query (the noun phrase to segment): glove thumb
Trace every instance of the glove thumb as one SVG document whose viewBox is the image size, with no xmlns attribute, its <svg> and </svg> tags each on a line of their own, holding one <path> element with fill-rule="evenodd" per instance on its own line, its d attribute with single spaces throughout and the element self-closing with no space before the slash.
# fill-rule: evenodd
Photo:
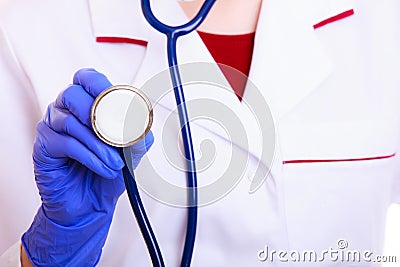
<svg viewBox="0 0 400 267">
<path fill-rule="evenodd" d="M 135 170 L 140 162 L 142 158 L 154 143 L 154 136 L 152 132 L 153 131 L 149 131 L 147 135 L 137 143 L 129 148 L 130 150 L 131 161 L 130 161 L 132 165 L 132 170 Z"/>
</svg>

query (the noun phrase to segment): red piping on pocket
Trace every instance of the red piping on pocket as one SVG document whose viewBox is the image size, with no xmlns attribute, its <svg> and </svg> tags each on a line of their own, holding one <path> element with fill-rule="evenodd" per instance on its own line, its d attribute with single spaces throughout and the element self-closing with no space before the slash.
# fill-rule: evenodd
<svg viewBox="0 0 400 267">
<path fill-rule="evenodd" d="M 352 9 L 347 11 L 346 11 L 334 16 L 322 21 L 318 23 L 313 26 L 315 30 L 316 29 L 319 28 L 328 24 L 336 21 L 339 20 L 343 19 L 352 15 L 354 15 L 354 10 Z"/>
<path fill-rule="evenodd" d="M 341 159 L 330 159 L 310 160 L 291 160 L 283 161 L 283 164 L 291 164 L 310 163 L 321 163 L 340 162 L 345 162 L 364 161 L 375 160 L 386 159 L 391 158 L 396 156 L 396 153 L 392 153 L 394 154 L 383 156 L 373 157 L 361 158 Z"/>
<path fill-rule="evenodd" d="M 96 37 L 96 42 L 107 43 L 120 43 L 135 44 L 143 46 L 147 46 L 148 42 L 143 40 L 134 39 L 122 37 Z"/>
</svg>

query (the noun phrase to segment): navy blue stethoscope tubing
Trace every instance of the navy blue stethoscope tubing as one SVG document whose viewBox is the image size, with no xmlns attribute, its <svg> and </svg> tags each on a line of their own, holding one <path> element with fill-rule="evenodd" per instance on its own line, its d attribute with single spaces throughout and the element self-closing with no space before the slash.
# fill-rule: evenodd
<svg viewBox="0 0 400 267">
<path fill-rule="evenodd" d="M 123 170 L 123 174 L 125 186 L 127 191 L 130 203 L 136 218 L 138 224 L 148 249 L 153 266 L 161 267 L 165 267 L 163 260 L 161 252 L 154 233 L 142 202 L 140 196 L 136 182 L 134 176 L 130 171 L 127 166 L 126 161 Z M 122 150 L 121 148 L 121 154 L 125 162 Z"/>
<path fill-rule="evenodd" d="M 186 234 L 181 263 L 180 267 L 189 267 L 191 262 L 195 243 L 197 225 L 198 205 L 197 176 L 194 151 L 188 114 L 185 99 L 183 87 L 181 81 L 177 57 L 177 41 L 179 37 L 188 34 L 199 27 L 206 17 L 214 4 L 217 0 L 206 0 L 197 14 L 192 20 L 185 24 L 180 26 L 170 26 L 163 23 L 156 18 L 151 9 L 150 0 L 141 0 L 142 11 L 146 19 L 151 26 L 160 32 L 165 34 L 167 38 L 167 49 L 169 69 L 172 82 L 178 111 L 184 149 L 187 164 L 187 168 L 186 172 L 187 176 L 188 202 L 188 210 Z M 126 166 L 123 171 L 124 173 L 124 180 L 130 202 L 137 221 L 150 255 L 153 265 L 159 267 L 165 267 L 161 251 L 149 221 L 139 194 L 136 181 Z"/>
</svg>

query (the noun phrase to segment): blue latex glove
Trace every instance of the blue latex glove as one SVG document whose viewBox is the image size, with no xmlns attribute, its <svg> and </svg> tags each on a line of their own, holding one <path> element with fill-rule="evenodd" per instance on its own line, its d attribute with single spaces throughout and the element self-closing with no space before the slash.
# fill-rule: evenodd
<svg viewBox="0 0 400 267">
<path fill-rule="evenodd" d="M 35 177 L 41 198 L 42 204 L 37 213 L 31 226 L 22 237 L 22 243 L 31 262 L 36 266 L 94 266 L 98 261 L 107 236 L 117 200 L 125 188 L 121 170 L 125 166 L 118 150 L 100 141 L 93 132 L 90 121 L 90 110 L 96 96 L 111 85 L 105 76 L 92 69 L 84 69 L 77 72 L 74 77 L 74 85 L 70 86 L 60 94 L 55 102 L 49 105 L 46 115 L 37 125 L 37 133 L 33 153 Z M 133 166 L 136 167 L 143 156 L 153 143 L 154 137 L 150 131 L 147 136 L 140 142 L 131 147 Z"/>
</svg>

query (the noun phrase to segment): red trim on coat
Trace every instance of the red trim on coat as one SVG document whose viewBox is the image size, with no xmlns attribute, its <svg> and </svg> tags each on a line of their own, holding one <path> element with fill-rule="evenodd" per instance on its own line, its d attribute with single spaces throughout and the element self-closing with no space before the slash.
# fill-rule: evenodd
<svg viewBox="0 0 400 267">
<path fill-rule="evenodd" d="M 309 160 L 291 160 L 283 161 L 283 164 L 291 164 L 310 163 L 322 163 L 341 162 L 345 162 L 364 161 L 375 160 L 391 158 L 396 156 L 396 153 L 392 153 L 394 154 L 383 156 L 373 157 L 361 158 L 341 159 L 329 159 Z"/>
<path fill-rule="evenodd" d="M 319 28 L 328 24 L 336 21 L 339 20 L 343 19 L 352 15 L 354 15 L 354 10 L 352 9 L 347 11 L 346 11 L 334 16 L 324 20 L 318 23 L 313 26 L 315 30 L 316 29 Z"/>
<path fill-rule="evenodd" d="M 148 42 L 143 40 L 134 39 L 122 37 L 96 37 L 96 42 L 109 43 L 122 43 L 135 44 L 143 46 L 147 46 Z"/>
</svg>

